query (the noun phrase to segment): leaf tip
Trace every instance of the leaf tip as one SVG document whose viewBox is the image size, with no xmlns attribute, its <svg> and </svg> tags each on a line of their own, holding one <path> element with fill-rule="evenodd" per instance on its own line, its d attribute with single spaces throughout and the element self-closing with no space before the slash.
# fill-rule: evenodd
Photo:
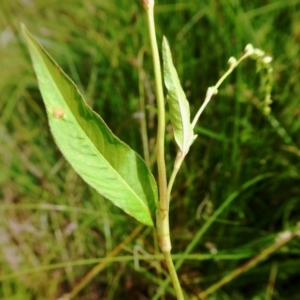
<svg viewBox="0 0 300 300">
<path fill-rule="evenodd" d="M 27 43 L 28 43 L 30 35 L 30 33 L 27 28 L 25 24 L 22 22 L 21 21 L 20 25 L 23 37 L 24 37 Z"/>
<path fill-rule="evenodd" d="M 167 39 L 164 35 L 163 38 L 163 48 L 168 49 L 169 48 L 169 44 Z"/>
<path fill-rule="evenodd" d="M 21 29 L 23 33 L 23 34 L 27 34 L 28 31 L 24 23 L 22 21 L 20 24 Z"/>
</svg>

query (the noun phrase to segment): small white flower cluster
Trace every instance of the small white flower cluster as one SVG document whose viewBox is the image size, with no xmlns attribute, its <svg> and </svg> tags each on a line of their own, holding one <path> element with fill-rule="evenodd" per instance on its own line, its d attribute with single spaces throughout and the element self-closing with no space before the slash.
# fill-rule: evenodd
<svg viewBox="0 0 300 300">
<path fill-rule="evenodd" d="M 281 232 L 276 238 L 276 243 L 280 243 L 286 240 L 291 238 L 292 236 L 292 232 L 288 230 L 287 231 Z"/>
<path fill-rule="evenodd" d="M 248 44 L 245 48 L 245 54 L 257 62 L 257 71 L 259 71 L 263 70 L 264 72 L 262 78 L 262 85 L 264 90 L 265 96 L 263 103 L 263 112 L 266 116 L 267 115 L 269 114 L 271 110 L 270 105 L 272 104 L 271 95 L 272 86 L 273 80 L 273 69 L 271 65 L 272 59 L 272 57 L 268 55 L 263 51 L 261 49 L 255 48 L 250 44 Z"/>
<path fill-rule="evenodd" d="M 251 45 L 253 44 L 247 44 L 245 48 L 245 53 L 250 56 L 254 59 L 261 59 L 264 64 L 270 64 L 272 61 L 272 57 L 268 55 L 265 54 L 265 52 L 258 48 L 255 48 Z"/>
<path fill-rule="evenodd" d="M 232 57 L 229 58 L 228 63 L 231 69 L 235 68 L 237 64 L 238 63 L 236 58 L 232 56 Z"/>
</svg>

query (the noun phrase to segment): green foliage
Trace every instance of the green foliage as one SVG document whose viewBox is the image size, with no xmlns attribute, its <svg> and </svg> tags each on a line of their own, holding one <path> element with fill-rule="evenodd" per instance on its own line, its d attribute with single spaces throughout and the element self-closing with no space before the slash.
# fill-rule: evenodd
<svg viewBox="0 0 300 300">
<path fill-rule="evenodd" d="M 0 279 L 0 299 L 56 299 L 73 288 L 90 270 L 99 261 L 119 245 L 136 226 L 137 222 L 128 222 L 128 216 L 87 186 L 76 174 L 57 149 L 49 130 L 45 110 L 25 46 L 19 32 L 19 23 L 23 21 L 77 85 L 90 106 L 100 114 L 114 133 L 138 152 L 142 153 L 139 125 L 138 81 L 141 74 L 148 110 L 150 150 L 154 145 L 155 107 L 149 45 L 143 8 L 137 1 L 71 1 L 46 0 L 42 1 L 2 1 L 0 11 L 0 169 Z M 226 62 L 230 56 L 239 57 L 247 42 L 265 50 L 273 56 L 274 79 L 272 113 L 266 118 L 255 104 L 265 98 L 253 62 L 246 62 L 227 79 L 207 107 L 195 129 L 199 136 L 191 149 L 178 175 L 172 195 L 170 220 L 175 262 L 182 257 L 181 253 L 188 248 L 193 250 L 184 256 L 184 267 L 178 269 L 186 290 L 195 295 L 237 268 L 273 243 L 278 232 L 292 228 L 299 220 L 300 179 L 299 62 L 300 45 L 299 40 L 300 16 L 299 1 L 176 1 L 156 1 L 156 23 L 159 42 L 166 34 L 172 47 L 172 54 L 183 89 L 190 103 L 191 114 L 194 115 L 203 101 L 206 91 L 227 69 Z M 156 276 L 157 262 L 161 258 L 153 247 L 153 235 L 149 228 L 143 231 L 116 256 L 110 258 L 104 269 L 75 299 L 159 299 L 158 292 L 163 280 Z M 295 239 L 256 266 L 215 292 L 210 298 L 220 300 L 269 299 L 278 300 L 299 298 L 298 280 L 300 264 L 299 255 L 299 239 Z M 166 148 L 170 150 L 167 160 L 171 169 L 174 159 L 173 131 L 167 134 Z M 165 288 L 165 299 L 174 299 L 172 288 Z M 242 188 L 247 182 L 264 177 L 246 189 Z M 227 199 L 234 199 L 222 211 L 218 210 Z M 140 51 L 145 53 L 143 64 L 137 59 Z M 139 263 L 139 269 L 134 263 L 134 257 Z M 262 176 L 270 173 L 274 175 L 267 178 Z M 160 276 L 164 279 L 164 268 Z"/>
<path fill-rule="evenodd" d="M 196 137 L 194 134 L 192 125 L 190 121 L 190 111 L 189 104 L 187 100 L 184 92 L 182 88 L 175 68 L 173 64 L 172 57 L 169 45 L 166 38 L 164 36 L 163 39 L 162 54 L 164 65 L 164 81 L 167 88 L 168 92 L 167 98 L 169 106 L 170 118 L 173 126 L 175 139 L 177 144 L 181 151 L 183 156 L 185 156 Z"/>
<path fill-rule="evenodd" d="M 80 176 L 100 193 L 137 220 L 149 226 L 154 226 L 148 202 L 151 204 L 153 214 L 157 197 L 157 188 L 154 178 L 139 155 L 114 135 L 100 117 L 86 105 L 80 93 L 74 84 L 61 69 L 57 64 L 35 40 L 22 24 L 23 33 L 26 39 L 39 83 L 40 88 L 45 104 L 51 131 L 59 148 L 65 157 Z"/>
</svg>

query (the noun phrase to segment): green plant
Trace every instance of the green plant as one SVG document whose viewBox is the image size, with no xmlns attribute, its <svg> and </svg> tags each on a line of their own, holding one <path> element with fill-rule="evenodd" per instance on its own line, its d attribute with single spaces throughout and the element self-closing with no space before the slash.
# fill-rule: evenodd
<svg viewBox="0 0 300 300">
<path fill-rule="evenodd" d="M 139 221 L 149 226 L 153 226 L 155 213 L 160 247 L 165 256 L 178 299 L 183 299 L 183 295 L 170 254 L 171 248 L 168 219 L 171 190 L 178 171 L 184 159 L 196 137 L 193 130 L 202 112 L 223 81 L 241 61 L 248 57 L 255 59 L 264 70 L 266 79 L 265 90 L 266 95 L 263 108 L 265 113 L 269 113 L 271 80 L 270 58 L 261 51 L 250 46 L 246 47 L 246 53 L 238 60 L 230 59 L 230 68 L 218 82 L 215 86 L 209 88 L 204 102 L 191 123 L 190 118 L 189 106 L 175 70 L 167 41 L 164 38 L 163 45 L 164 73 L 165 83 L 168 90 L 168 100 L 170 112 L 170 117 L 174 130 L 174 134 L 178 149 L 173 171 L 168 182 L 166 174 L 164 143 L 165 127 L 165 108 L 159 58 L 156 42 L 154 25 L 153 10 L 154 2 L 145 2 L 148 19 L 154 63 L 158 109 L 157 155 L 159 198 L 157 194 L 157 187 L 153 176 L 142 159 L 135 152 L 113 135 L 102 119 L 85 104 L 79 92 L 55 62 L 48 57 L 46 53 L 23 27 L 23 32 L 26 37 L 45 103 L 49 119 L 51 130 L 60 149 L 66 158 L 83 179 L 103 195 Z"/>
</svg>

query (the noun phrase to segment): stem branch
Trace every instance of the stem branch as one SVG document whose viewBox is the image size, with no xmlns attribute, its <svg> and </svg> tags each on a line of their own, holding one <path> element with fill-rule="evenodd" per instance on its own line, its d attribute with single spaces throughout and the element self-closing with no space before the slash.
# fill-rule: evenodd
<svg viewBox="0 0 300 300">
<path fill-rule="evenodd" d="M 218 89 L 223 82 L 233 71 L 242 61 L 251 56 L 251 53 L 246 52 L 240 59 L 230 66 L 228 70 L 225 73 L 218 81 L 214 86 L 208 88 L 207 92 L 206 97 L 202 105 L 198 111 L 192 122 L 192 127 L 194 128 L 200 116 L 207 105 L 211 99 L 212 96 L 218 92 Z"/>
</svg>

